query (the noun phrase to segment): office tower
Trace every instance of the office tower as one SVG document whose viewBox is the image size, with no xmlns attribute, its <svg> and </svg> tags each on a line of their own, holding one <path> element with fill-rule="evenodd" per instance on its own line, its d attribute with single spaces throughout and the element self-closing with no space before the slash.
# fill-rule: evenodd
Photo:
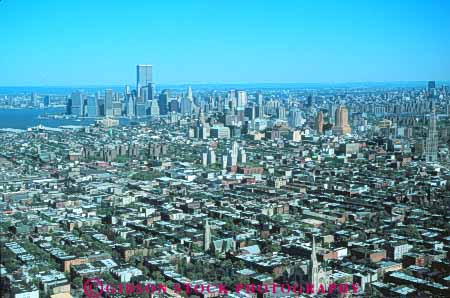
<svg viewBox="0 0 450 298">
<path fill-rule="evenodd" d="M 315 97 L 313 95 L 309 95 L 307 99 L 307 104 L 306 102 L 307 107 L 313 107 L 313 106 L 315 103 Z"/>
<path fill-rule="evenodd" d="M 331 119 L 330 118 L 331 122 L 331 123 L 335 123 L 336 119 L 335 114 L 336 116 L 336 109 L 337 109 L 339 105 L 333 102 L 330 102 L 329 105 L 328 114 Z"/>
<path fill-rule="evenodd" d="M 324 117 L 323 112 L 321 111 L 317 114 L 316 121 L 316 130 L 317 130 L 319 134 L 321 134 L 323 133 Z"/>
<path fill-rule="evenodd" d="M 125 103 L 127 104 L 126 109 L 126 113 L 128 117 L 133 117 L 136 115 L 135 108 L 135 99 L 134 95 L 130 94 L 126 95 L 127 102 Z"/>
<path fill-rule="evenodd" d="M 256 111 L 255 106 L 249 106 L 251 107 L 246 107 L 245 110 L 245 117 L 246 117 L 250 120 L 254 120 L 256 117 Z"/>
<path fill-rule="evenodd" d="M 233 142 L 231 150 L 228 150 L 227 165 L 227 166 L 231 167 L 232 166 L 236 166 L 238 162 L 239 146 L 237 143 L 238 142 Z"/>
<path fill-rule="evenodd" d="M 256 95 L 256 104 L 260 106 L 262 106 L 264 104 L 263 101 L 263 96 L 261 92 L 258 92 Z"/>
<path fill-rule="evenodd" d="M 72 113 L 72 101 L 71 97 L 68 97 L 66 103 L 66 113 L 67 115 L 71 115 Z"/>
<path fill-rule="evenodd" d="M 171 112 L 175 112 L 176 114 L 179 110 L 179 103 L 177 99 L 173 99 L 170 101 L 169 110 Z"/>
<path fill-rule="evenodd" d="M 239 90 L 237 91 L 235 96 L 236 100 L 236 107 L 239 108 L 245 108 L 245 107 L 247 104 L 247 95 L 246 91 Z"/>
<path fill-rule="evenodd" d="M 122 102 L 121 102 L 117 100 L 113 102 L 113 116 L 116 117 L 121 116 L 123 111 L 123 107 Z"/>
<path fill-rule="evenodd" d="M 234 90 L 230 90 L 228 94 L 227 100 L 228 98 L 228 104 L 226 105 L 226 109 L 229 109 L 233 111 L 236 108 L 237 104 L 236 91 Z"/>
<path fill-rule="evenodd" d="M 148 105 L 146 100 L 145 102 L 142 98 L 137 98 L 135 104 L 135 113 L 136 117 L 146 117 L 147 115 L 147 109 Z"/>
<path fill-rule="evenodd" d="M 187 97 L 183 97 L 180 102 L 180 113 L 183 114 L 191 114 L 192 110 L 192 100 L 191 100 Z"/>
<path fill-rule="evenodd" d="M 147 100 L 153 100 L 155 96 L 155 87 L 153 83 L 149 83 L 147 86 Z"/>
<path fill-rule="evenodd" d="M 351 127 L 349 126 L 348 117 L 348 112 L 347 108 L 343 106 L 339 106 L 336 110 L 335 115 L 335 126 L 333 129 L 333 133 L 336 135 L 343 135 L 351 133 Z"/>
<path fill-rule="evenodd" d="M 150 116 L 155 118 L 159 118 L 160 114 L 160 111 L 158 103 L 156 100 L 152 100 L 151 102 L 150 100 Z"/>
<path fill-rule="evenodd" d="M 146 65 L 140 64 L 136 66 L 137 78 L 137 83 L 136 87 L 137 95 L 141 97 L 141 89 L 142 87 L 146 87 L 153 82 L 152 77 L 152 65 Z"/>
<path fill-rule="evenodd" d="M 207 161 L 209 165 L 214 164 L 216 163 L 216 156 L 215 152 L 211 147 L 208 151 Z"/>
<path fill-rule="evenodd" d="M 227 159 L 228 159 L 227 155 L 222 155 L 222 169 L 226 169 L 228 163 Z"/>
<path fill-rule="evenodd" d="M 90 96 L 89 96 L 87 100 L 86 115 L 89 117 L 97 117 L 98 115 L 98 105 L 96 97 Z"/>
<path fill-rule="evenodd" d="M 126 98 L 126 95 L 131 94 L 131 89 L 129 85 L 125 85 L 124 90 L 124 95 Z"/>
<path fill-rule="evenodd" d="M 276 114 L 277 118 L 281 120 L 285 120 L 286 118 L 286 109 L 282 106 L 280 106 L 276 108 Z"/>
<path fill-rule="evenodd" d="M 432 112 L 430 116 L 428 130 L 428 135 L 426 141 L 426 148 L 425 152 L 426 162 L 433 162 L 437 161 L 438 153 L 437 155 L 438 147 L 438 137 L 436 129 L 436 119 L 435 108 L 433 104 L 432 111 Z"/>
<path fill-rule="evenodd" d="M 225 126 L 212 126 L 210 130 L 210 135 L 212 138 L 225 139 L 229 139 L 231 134 L 230 132 L 230 128 Z"/>
<path fill-rule="evenodd" d="M 38 97 L 37 99 L 37 95 L 34 91 L 31 95 L 31 104 L 33 107 L 37 107 L 39 106 Z"/>
<path fill-rule="evenodd" d="M 106 117 L 113 117 L 113 93 L 112 89 L 106 89 L 105 92 L 104 104 L 105 114 Z"/>
<path fill-rule="evenodd" d="M 207 252 L 210 250 L 211 240 L 211 229 L 208 222 L 208 219 L 206 219 L 204 226 L 204 251 Z"/>
<path fill-rule="evenodd" d="M 48 95 L 44 97 L 44 106 L 47 107 L 50 105 L 50 98 Z"/>
<path fill-rule="evenodd" d="M 202 153 L 202 163 L 205 167 L 209 165 L 215 164 L 216 162 L 216 158 L 215 151 L 211 148 L 206 148 L 205 152 Z"/>
<path fill-rule="evenodd" d="M 289 127 L 294 128 L 299 127 L 303 125 L 305 121 L 305 119 L 304 119 L 301 111 L 297 109 L 295 109 L 290 111 L 288 119 L 288 123 Z"/>
<path fill-rule="evenodd" d="M 142 100 L 146 101 L 149 100 L 149 91 L 148 86 L 144 86 L 140 88 L 139 97 L 143 99 Z"/>
<path fill-rule="evenodd" d="M 203 152 L 202 155 L 202 163 L 203 167 L 206 167 L 208 164 L 208 152 Z"/>
<path fill-rule="evenodd" d="M 187 93 L 186 99 L 187 98 L 191 101 L 193 101 L 193 94 L 191 86 L 188 86 Z"/>
<path fill-rule="evenodd" d="M 79 116 L 83 116 L 84 114 L 84 102 L 83 95 L 80 91 L 76 91 L 71 94 L 71 101 L 70 113 L 73 115 Z"/>
<path fill-rule="evenodd" d="M 436 88 L 436 86 L 435 81 L 428 81 L 428 89 L 429 91 Z"/>
<path fill-rule="evenodd" d="M 240 148 L 238 152 L 238 163 L 241 164 L 245 164 L 246 162 L 247 156 L 244 148 Z"/>
<path fill-rule="evenodd" d="M 167 90 L 163 90 L 159 96 L 158 105 L 159 105 L 160 115 L 167 115 L 168 111 L 168 105 L 170 94 L 169 95 L 169 90 L 165 89 Z"/>
</svg>

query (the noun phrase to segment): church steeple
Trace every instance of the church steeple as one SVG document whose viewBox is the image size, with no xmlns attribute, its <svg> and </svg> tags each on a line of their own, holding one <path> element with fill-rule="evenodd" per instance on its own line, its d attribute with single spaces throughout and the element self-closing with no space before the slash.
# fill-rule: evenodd
<svg viewBox="0 0 450 298">
<path fill-rule="evenodd" d="M 319 267 L 316 255 L 316 251 L 315 238 L 313 234 L 312 244 L 312 248 L 310 264 L 309 273 L 309 278 L 311 283 L 316 286 L 319 284 Z"/>
</svg>

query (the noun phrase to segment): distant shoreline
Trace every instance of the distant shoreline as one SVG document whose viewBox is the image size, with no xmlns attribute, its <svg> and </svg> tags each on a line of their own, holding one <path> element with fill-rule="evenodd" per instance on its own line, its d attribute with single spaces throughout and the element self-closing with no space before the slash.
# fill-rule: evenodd
<svg viewBox="0 0 450 298">
<path fill-rule="evenodd" d="M 217 90 L 238 89 L 240 88 L 250 90 L 255 89 L 341 89 L 358 88 L 362 89 L 373 88 L 426 88 L 427 81 L 396 81 L 392 82 L 365 82 L 313 83 L 191 83 L 169 84 L 155 84 L 158 90 L 168 89 L 177 90 L 184 90 L 191 85 L 194 89 Z M 82 90 L 87 93 L 92 92 L 103 91 L 108 88 L 121 92 L 127 84 L 125 83 L 122 85 L 88 85 L 58 86 L 0 86 L 0 95 L 13 94 L 20 94 L 34 92 L 45 94 L 67 94 L 76 90 Z M 436 81 L 437 86 L 445 85 L 449 85 L 450 81 Z M 128 84 L 132 89 L 134 84 Z"/>
</svg>

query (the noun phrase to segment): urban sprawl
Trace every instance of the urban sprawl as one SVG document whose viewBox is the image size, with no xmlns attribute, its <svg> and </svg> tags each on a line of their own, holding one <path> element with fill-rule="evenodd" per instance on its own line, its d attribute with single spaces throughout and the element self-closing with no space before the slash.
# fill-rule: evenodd
<svg viewBox="0 0 450 298">
<path fill-rule="evenodd" d="M 377 86 L 305 88 L 284 87 L 242 88 L 233 89 L 200 87 L 157 90 L 152 79 L 152 65 L 136 65 L 137 82 L 135 87 L 126 86 L 121 92 L 111 89 L 94 92 L 74 91 L 69 94 L 8 94 L 0 96 L 0 107 L 7 108 L 67 106 L 64 115 L 41 115 L 47 119 L 76 119 L 95 118 L 95 124 L 49 127 L 41 125 L 24 129 L 0 129 L 0 180 L 1 296 L 14 298 L 125 297 L 228 297 L 232 298 L 311 297 L 449 297 L 450 291 L 450 117 L 450 87 L 431 81 L 419 87 Z M 84 284 L 91 279 L 99 279 L 104 284 L 164 284 L 165 291 L 130 293 L 110 292 L 98 287 L 86 294 Z M 203 291 L 181 292 L 174 289 L 186 283 L 193 286 L 214 285 Z M 278 285 L 317 287 L 311 292 L 286 292 Z M 234 291 L 238 287 L 266 285 L 271 291 Z M 342 284 L 348 285 L 348 292 L 337 291 Z M 318 285 L 324 285 L 326 292 L 317 292 Z"/>
</svg>

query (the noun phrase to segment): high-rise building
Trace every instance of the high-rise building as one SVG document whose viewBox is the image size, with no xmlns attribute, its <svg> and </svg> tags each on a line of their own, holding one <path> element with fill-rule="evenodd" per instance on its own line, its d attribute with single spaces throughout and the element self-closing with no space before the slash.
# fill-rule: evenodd
<svg viewBox="0 0 450 298">
<path fill-rule="evenodd" d="M 175 112 L 175 113 L 179 111 L 179 103 L 177 99 L 173 99 L 170 101 L 169 110 L 171 112 Z"/>
<path fill-rule="evenodd" d="M 87 100 L 86 113 L 87 116 L 90 117 L 97 117 L 98 115 L 98 107 L 97 98 L 93 96 L 89 96 Z"/>
<path fill-rule="evenodd" d="M 193 96 L 192 87 L 190 86 L 189 85 L 187 91 L 187 95 L 186 97 L 191 101 L 193 101 Z"/>
<path fill-rule="evenodd" d="M 169 90 L 165 89 L 167 90 L 163 90 L 159 96 L 158 105 L 159 105 L 160 115 L 167 115 L 168 111 L 168 105 L 170 94 L 169 95 Z"/>
<path fill-rule="evenodd" d="M 349 125 L 348 113 L 348 109 L 347 108 L 343 106 L 339 106 L 336 110 L 335 115 L 335 125 L 333 129 L 333 133 L 336 135 L 343 135 L 351 133 L 351 128 Z"/>
<path fill-rule="evenodd" d="M 238 108 L 245 108 L 245 107 L 247 104 L 247 93 L 246 91 L 238 90 L 237 92 L 236 90 L 236 95 L 235 97 L 237 101 L 236 106 Z"/>
<path fill-rule="evenodd" d="M 36 93 L 34 91 L 31 95 L 31 102 L 32 106 L 36 107 L 39 106 L 39 101 Z"/>
<path fill-rule="evenodd" d="M 141 87 L 148 87 L 149 84 L 153 83 L 152 74 L 152 65 L 148 65 L 140 64 L 136 66 L 137 78 L 137 83 L 136 90 L 138 94 L 138 96 L 141 96 L 140 91 Z"/>
<path fill-rule="evenodd" d="M 315 97 L 313 95 L 309 95 L 307 99 L 306 105 L 308 106 L 306 107 L 312 107 L 315 103 Z"/>
<path fill-rule="evenodd" d="M 131 89 L 129 85 L 125 85 L 124 90 L 124 94 L 125 96 L 131 94 Z"/>
<path fill-rule="evenodd" d="M 286 118 L 286 110 L 284 106 L 280 106 L 276 108 L 276 114 L 277 118 L 281 120 L 285 120 Z"/>
<path fill-rule="evenodd" d="M 153 117 L 158 118 L 160 115 L 160 111 L 158 103 L 156 100 L 151 100 L 150 103 L 150 116 Z"/>
<path fill-rule="evenodd" d="M 50 98 L 48 95 L 44 97 L 44 106 L 47 107 L 50 105 Z"/>
<path fill-rule="evenodd" d="M 329 104 L 328 110 L 328 114 L 330 118 L 331 123 L 335 123 L 336 117 L 336 111 L 339 106 L 337 103 L 331 102 Z"/>
<path fill-rule="evenodd" d="M 302 126 L 305 122 L 305 120 L 303 116 L 301 111 L 297 109 L 294 109 L 289 112 L 288 123 L 291 128 L 294 128 Z"/>
<path fill-rule="evenodd" d="M 428 90 L 431 90 L 436 88 L 436 84 L 435 81 L 428 81 Z"/>
<path fill-rule="evenodd" d="M 321 111 L 317 114 L 316 121 L 316 129 L 319 134 L 323 133 L 324 117 L 323 112 Z"/>
<path fill-rule="evenodd" d="M 155 96 L 155 87 L 153 83 L 149 83 L 147 86 L 147 100 L 153 100 Z"/>
<path fill-rule="evenodd" d="M 428 135 L 426 141 L 425 157 L 427 162 L 433 162 L 437 161 L 438 157 L 438 137 L 436 129 L 436 119 L 435 108 L 433 104 L 432 111 L 430 117 L 428 129 Z"/>
<path fill-rule="evenodd" d="M 113 90 L 111 89 L 106 89 L 105 92 L 104 104 L 105 116 L 108 117 L 113 117 Z"/>
<path fill-rule="evenodd" d="M 134 95 L 130 94 L 126 95 L 127 102 L 125 103 L 127 104 L 126 109 L 126 113 L 128 117 L 134 117 L 136 114 L 135 109 L 135 100 Z"/>
<path fill-rule="evenodd" d="M 79 116 L 83 116 L 84 114 L 84 100 L 83 95 L 80 91 L 76 91 L 71 94 L 70 107 L 70 114 Z"/>
<path fill-rule="evenodd" d="M 192 100 L 189 99 L 189 97 L 183 97 L 180 102 L 180 113 L 183 114 L 191 114 L 192 110 Z"/>
<path fill-rule="evenodd" d="M 264 105 L 263 104 L 263 96 L 261 92 L 258 92 L 256 95 L 256 104 L 260 106 Z"/>
<path fill-rule="evenodd" d="M 234 166 L 236 166 L 238 162 L 239 146 L 237 142 L 233 142 L 231 150 L 228 150 L 227 164 L 229 167 Z"/>
<path fill-rule="evenodd" d="M 206 219 L 204 226 L 204 251 L 206 252 L 210 250 L 211 242 L 211 228 L 210 228 L 208 220 Z"/>
</svg>

